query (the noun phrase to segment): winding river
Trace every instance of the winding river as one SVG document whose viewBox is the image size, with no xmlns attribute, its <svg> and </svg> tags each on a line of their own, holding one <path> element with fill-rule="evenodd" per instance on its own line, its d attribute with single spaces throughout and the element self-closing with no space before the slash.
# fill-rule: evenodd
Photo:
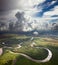
<svg viewBox="0 0 58 65">
<path fill-rule="evenodd" d="M 38 63 L 42 62 L 42 63 L 50 61 L 50 60 L 52 57 L 52 52 L 47 48 L 39 47 L 35 47 L 37 48 L 41 48 L 49 52 L 48 53 L 48 54 L 46 58 L 42 60 L 38 60 L 34 59 L 27 55 L 22 53 L 17 53 L 10 51 L 10 53 L 15 54 L 19 54 L 25 57 L 30 60 Z"/>
</svg>

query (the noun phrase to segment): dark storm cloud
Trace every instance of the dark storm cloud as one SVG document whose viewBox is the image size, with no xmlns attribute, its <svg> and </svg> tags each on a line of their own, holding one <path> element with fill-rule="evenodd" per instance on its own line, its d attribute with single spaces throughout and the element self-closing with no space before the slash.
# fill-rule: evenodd
<svg viewBox="0 0 58 65">
<path fill-rule="evenodd" d="M 14 19 L 16 12 L 15 13 L 16 9 L 20 9 L 20 4 L 17 3 L 20 3 L 20 0 L 0 0 L 0 24 L 2 27 L 2 23 L 1 23 L 2 21 L 4 25 L 4 23 L 7 24 L 8 23 L 9 25 L 9 22 L 13 22 L 13 23 L 17 20 L 16 19 L 15 17 Z M 15 21 L 13 20 L 15 19 Z"/>
<path fill-rule="evenodd" d="M 14 31 L 23 31 L 23 23 L 21 22 L 25 21 L 24 14 L 24 12 L 17 12 L 15 15 L 16 18 L 14 19 L 15 18 L 11 19 L 3 18 L 4 17 L 0 18 L 0 28 L 3 28 L 5 26 L 6 27 L 6 31 L 7 29 L 11 31 L 13 30 Z M 3 30 L 4 30 L 5 29 L 3 29 Z"/>
<path fill-rule="evenodd" d="M 51 24 L 51 30 L 58 30 L 58 19 L 53 19 L 49 21 L 49 24 Z"/>
<path fill-rule="evenodd" d="M 0 0 L 0 12 L 3 11 L 11 10 L 15 9 L 20 8 L 20 5 L 18 8 L 18 4 L 17 3 L 21 1 L 19 0 Z"/>
<path fill-rule="evenodd" d="M 15 10 L 20 9 L 20 1 L 22 0 L 0 0 L 0 18 L 9 18 L 9 19 L 14 16 L 15 13 L 13 13 Z M 10 18 L 9 16 L 10 14 Z M 12 15 L 11 16 L 11 14 L 12 14 Z"/>
<path fill-rule="evenodd" d="M 58 32 L 58 24 L 55 23 L 54 27 L 53 25 L 53 30 L 57 30 Z"/>
<path fill-rule="evenodd" d="M 16 16 L 17 19 L 15 27 L 16 30 L 21 30 L 19 31 L 23 30 L 23 25 L 22 21 L 25 21 L 24 14 L 24 12 L 17 12 L 15 16 Z"/>
<path fill-rule="evenodd" d="M 52 15 L 54 16 L 50 16 L 53 17 L 58 17 L 58 15 Z"/>
<path fill-rule="evenodd" d="M 23 21 L 21 20 L 25 20 L 24 15 L 26 13 L 22 12 L 17 12 L 15 15 L 17 19 Z"/>
<path fill-rule="evenodd" d="M 6 10 L 9 10 L 10 6 L 10 0 L 0 0 L 0 12 L 2 12 Z"/>
</svg>

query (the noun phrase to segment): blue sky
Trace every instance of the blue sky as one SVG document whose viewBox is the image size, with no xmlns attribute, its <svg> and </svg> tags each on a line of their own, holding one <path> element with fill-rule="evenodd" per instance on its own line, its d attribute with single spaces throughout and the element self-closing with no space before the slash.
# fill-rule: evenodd
<svg viewBox="0 0 58 65">
<path fill-rule="evenodd" d="M 58 6 L 58 0 L 46 0 L 43 3 L 40 3 L 39 5 L 37 5 L 38 10 L 40 6 L 43 9 L 35 15 L 40 17 L 43 16 L 44 13 L 53 10 L 54 7 Z M 55 18 L 58 14 L 57 15 L 55 15 Z M 53 15 L 54 16 L 54 15 Z"/>
</svg>

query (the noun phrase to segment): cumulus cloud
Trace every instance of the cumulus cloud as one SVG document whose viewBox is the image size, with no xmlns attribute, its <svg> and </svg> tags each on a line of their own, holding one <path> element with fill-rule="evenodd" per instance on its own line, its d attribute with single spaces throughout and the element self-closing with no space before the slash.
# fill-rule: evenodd
<svg viewBox="0 0 58 65">
<path fill-rule="evenodd" d="M 55 21 L 52 25 L 52 28 L 50 29 L 58 31 L 58 23 L 56 22 Z"/>
<path fill-rule="evenodd" d="M 35 30 L 33 29 L 41 30 L 39 29 L 44 30 L 46 30 L 51 29 L 52 25 L 52 23 L 50 25 L 50 22 L 56 21 L 54 20 L 58 19 L 58 15 L 57 17 L 58 13 L 58 0 L 27 0 L 29 1 L 25 0 L 0 0 L 0 4 L 1 2 L 0 6 L 0 10 L 1 16 L 0 14 L 0 19 L 4 18 L 6 21 L 12 20 L 13 22 L 15 20 L 16 22 L 17 18 L 16 19 L 15 14 L 19 11 L 20 12 L 24 12 L 25 23 L 23 19 L 22 19 L 23 24 L 21 25 L 24 25 L 24 29 L 22 30 L 26 31 Z M 21 20 L 20 18 L 19 16 L 19 20 Z M 58 22 L 57 20 L 56 22 Z"/>
</svg>

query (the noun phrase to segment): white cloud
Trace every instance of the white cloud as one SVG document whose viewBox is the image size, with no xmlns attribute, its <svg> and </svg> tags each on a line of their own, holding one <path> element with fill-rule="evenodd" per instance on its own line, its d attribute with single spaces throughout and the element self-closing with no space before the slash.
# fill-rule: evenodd
<svg viewBox="0 0 58 65">
<path fill-rule="evenodd" d="M 49 16 L 58 15 L 58 6 L 57 6 L 50 11 L 44 13 L 44 16 Z"/>
<path fill-rule="evenodd" d="M 9 4 L 6 9 L 9 9 L 7 8 L 11 9 L 6 11 L 8 13 L 4 13 L 6 14 L 1 17 L 5 17 L 10 18 L 14 16 L 15 16 L 16 12 L 19 11 L 23 11 L 29 16 L 30 16 L 37 12 L 38 11 L 35 7 L 34 9 L 33 6 L 41 3 L 46 0 L 27 0 L 29 1 L 25 0 L 12 0 L 8 1 L 6 0 L 7 4 L 8 2 Z M 10 7 L 11 8 L 9 8 L 9 7 Z M 11 12 L 8 12 L 9 11 Z"/>
<path fill-rule="evenodd" d="M 5 6 L 3 6 L 3 9 L 9 10 L 10 9 L 12 10 L 15 9 L 13 10 L 18 9 L 26 9 L 24 10 L 32 8 L 34 5 L 37 5 L 43 2 L 44 1 L 46 0 L 9 0 L 11 1 L 6 0 L 4 1 L 9 4 L 8 5 L 7 7 L 5 3 Z"/>
<path fill-rule="evenodd" d="M 9 15 L 5 15 L 8 17 L 5 17 L 9 19 L 10 17 L 10 19 L 13 18 L 18 11 L 22 11 L 25 12 L 25 18 L 27 19 L 27 23 L 25 25 L 23 30 L 25 31 L 29 31 L 36 28 L 39 29 L 47 29 L 46 26 L 47 23 L 49 27 L 47 28 L 50 29 L 51 25 L 50 26 L 49 21 L 53 19 L 57 19 L 58 17 L 52 18 L 49 16 L 56 15 L 58 14 L 58 6 L 56 7 L 52 10 L 44 13 L 43 17 L 41 18 L 35 18 L 31 15 L 33 15 L 37 12 L 40 12 L 41 8 L 40 7 L 38 11 L 38 9 L 33 7 L 35 5 L 37 5 L 45 1 L 46 0 L 14 0 L 16 1 L 12 0 L 13 2 L 14 3 L 10 6 L 12 6 L 10 12 L 11 10 L 11 15 L 9 12 Z M 31 25 L 31 27 L 27 24 L 30 23 Z M 55 2 L 54 0 L 51 4 L 55 3 Z M 36 23 L 33 21 L 36 20 Z"/>
<path fill-rule="evenodd" d="M 20 0 L 20 6 L 23 6 L 21 8 L 30 10 L 29 9 L 29 8 L 33 8 L 34 5 L 37 5 L 45 1 L 46 0 L 27 0 L 29 1 L 25 0 Z M 18 4 L 19 4 L 19 3 L 18 2 Z"/>
</svg>

